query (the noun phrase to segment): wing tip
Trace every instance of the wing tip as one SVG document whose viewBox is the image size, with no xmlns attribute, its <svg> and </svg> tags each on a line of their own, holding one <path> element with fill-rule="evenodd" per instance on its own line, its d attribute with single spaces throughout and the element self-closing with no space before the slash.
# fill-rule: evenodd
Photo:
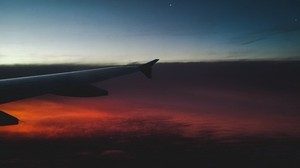
<svg viewBox="0 0 300 168">
<path fill-rule="evenodd" d="M 144 64 L 140 66 L 139 67 L 140 71 L 148 78 L 151 79 L 152 77 L 152 66 L 158 62 L 159 60 L 160 59 L 155 59 L 151 61 Z"/>
</svg>

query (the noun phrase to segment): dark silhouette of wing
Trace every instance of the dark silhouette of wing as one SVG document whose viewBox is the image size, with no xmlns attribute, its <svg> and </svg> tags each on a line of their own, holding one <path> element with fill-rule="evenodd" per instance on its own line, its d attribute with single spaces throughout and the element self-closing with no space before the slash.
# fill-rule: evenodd
<svg viewBox="0 0 300 168">
<path fill-rule="evenodd" d="M 125 75 L 141 71 L 146 77 L 151 78 L 152 76 L 151 71 L 152 67 L 158 60 L 158 58 L 145 64 L 139 65 L 133 65 L 103 68 L 92 69 L 58 73 L 42 75 L 22 77 L 5 79 L 0 80 L 0 104 L 1 104 L 18 100 L 50 93 L 66 96 L 87 97 L 99 96 L 103 96 L 108 94 L 108 92 L 104 90 L 91 85 L 92 83 L 101 81 L 116 77 Z M 17 123 L 14 117 L 2 112 L 0 116 L 0 125 L 5 125 L 5 120 L 11 125 L 13 123 Z M 9 118 L 11 122 L 7 121 L 9 120 L 4 118 Z"/>
</svg>

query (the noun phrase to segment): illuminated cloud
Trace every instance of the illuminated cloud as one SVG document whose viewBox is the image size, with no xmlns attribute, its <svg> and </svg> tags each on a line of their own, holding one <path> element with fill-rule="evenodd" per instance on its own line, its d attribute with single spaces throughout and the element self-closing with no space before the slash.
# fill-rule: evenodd
<svg viewBox="0 0 300 168">
<path fill-rule="evenodd" d="M 132 137 L 141 137 L 155 135 L 176 135 L 184 137 L 209 137 L 217 139 L 232 138 L 240 136 L 252 136 L 261 135 L 273 137 L 282 135 L 291 136 L 300 136 L 299 124 L 298 103 L 299 98 L 296 79 L 287 73 L 297 73 L 300 68 L 295 68 L 297 64 L 281 62 L 277 64 L 265 62 L 241 62 L 229 63 L 198 63 L 176 64 L 159 64 L 155 67 L 154 80 L 145 80 L 141 74 L 132 75 L 99 83 L 99 87 L 109 90 L 109 96 L 96 98 L 73 98 L 48 95 L 1 105 L 1 110 L 8 112 L 21 120 L 21 124 L 17 126 L 1 127 L 1 135 L 7 138 L 21 137 L 26 138 L 53 138 L 106 137 L 115 136 Z M 273 77 L 267 70 L 271 67 L 282 70 Z M 249 72 L 249 67 L 257 67 Z M 240 71 L 235 71 L 238 66 Z"/>
</svg>

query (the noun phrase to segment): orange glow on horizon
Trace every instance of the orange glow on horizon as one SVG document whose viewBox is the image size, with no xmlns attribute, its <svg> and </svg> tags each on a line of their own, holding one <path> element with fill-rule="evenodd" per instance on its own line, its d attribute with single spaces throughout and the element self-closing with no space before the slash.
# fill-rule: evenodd
<svg viewBox="0 0 300 168">
<path fill-rule="evenodd" d="M 113 133 L 126 134 L 143 135 L 155 133 L 168 133 L 177 129 L 177 133 L 183 136 L 196 137 L 208 131 L 212 131 L 212 135 L 216 138 L 224 138 L 237 135 L 273 135 L 284 133 L 294 135 L 300 135 L 299 123 L 290 118 L 285 118 L 278 116 L 243 116 L 245 117 L 237 116 L 217 115 L 208 110 L 206 113 L 194 113 L 171 109 L 162 109 L 158 107 L 147 108 L 136 110 L 131 109 L 130 103 L 114 99 L 102 99 L 100 104 L 98 99 L 76 99 L 66 100 L 62 97 L 54 97 L 57 101 L 50 101 L 46 99 L 32 99 L 1 105 L 1 109 L 17 117 L 21 120 L 20 124 L 15 126 L 6 126 L 0 128 L 0 133 L 13 137 L 42 138 L 86 137 L 95 136 L 105 136 Z"/>
</svg>

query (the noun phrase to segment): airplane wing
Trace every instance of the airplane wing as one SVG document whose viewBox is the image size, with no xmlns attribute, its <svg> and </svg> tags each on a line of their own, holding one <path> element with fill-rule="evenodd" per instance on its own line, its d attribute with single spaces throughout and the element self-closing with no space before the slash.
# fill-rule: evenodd
<svg viewBox="0 0 300 168">
<path fill-rule="evenodd" d="M 97 82 L 120 76 L 138 72 L 142 72 L 147 78 L 152 78 L 152 67 L 158 60 L 158 58 L 147 63 L 140 65 L 133 65 L 103 68 L 92 69 L 50 74 L 31 76 L 14 78 L 4 79 L 0 79 L 0 104 L 37 96 L 49 93 L 66 96 L 84 97 L 103 96 L 109 93 L 105 90 L 101 89 L 91 84 Z M 18 119 L 4 112 L 0 111 L 0 126 L 7 125 L 11 125 L 18 124 Z"/>
</svg>

